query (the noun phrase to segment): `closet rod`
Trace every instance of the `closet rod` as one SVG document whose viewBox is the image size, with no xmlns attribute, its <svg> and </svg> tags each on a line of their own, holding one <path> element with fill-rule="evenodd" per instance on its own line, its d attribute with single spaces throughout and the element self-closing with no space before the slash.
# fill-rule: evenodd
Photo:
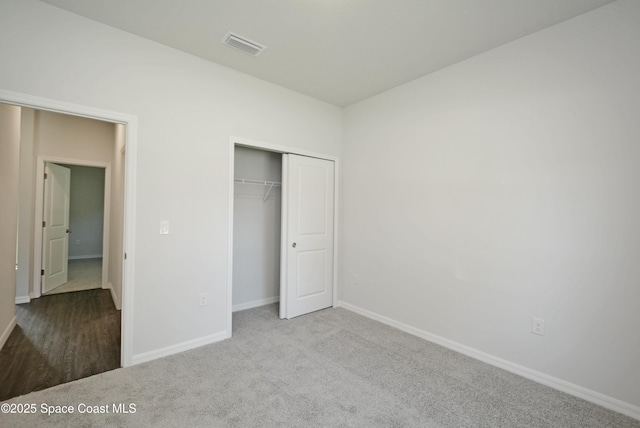
<svg viewBox="0 0 640 428">
<path fill-rule="evenodd" d="M 280 186 L 281 184 L 282 183 L 270 181 L 247 179 L 235 178 L 234 181 L 236 183 L 254 185 L 272 186 Z"/>
</svg>

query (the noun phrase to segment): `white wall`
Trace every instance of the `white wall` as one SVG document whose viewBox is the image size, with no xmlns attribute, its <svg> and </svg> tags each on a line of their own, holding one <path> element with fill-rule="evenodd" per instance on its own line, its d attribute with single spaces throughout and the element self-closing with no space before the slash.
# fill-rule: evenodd
<svg viewBox="0 0 640 428">
<path fill-rule="evenodd" d="M 229 136 L 236 136 L 333 155 L 340 155 L 342 128 L 341 109 L 172 49 L 32 0 L 5 0 L 0 3 L 0 39 L 13 41 L 0 44 L 0 85 L 2 89 L 133 115 L 138 117 L 137 144 L 135 225 L 135 267 L 133 321 L 134 359 L 148 358 L 224 334 L 226 326 L 229 190 Z M 159 235 L 160 220 L 170 220 L 170 235 Z M 198 307 L 199 293 L 208 292 L 208 306 Z"/>
<path fill-rule="evenodd" d="M 102 257 L 103 245 L 104 203 L 105 177 L 105 168 L 60 164 L 71 170 L 70 196 L 70 218 L 69 222 L 72 232 L 69 238 L 69 259 L 74 259 Z"/>
<path fill-rule="evenodd" d="M 279 298 L 280 290 L 280 269 L 281 187 L 273 187 L 269 193 L 267 200 L 263 200 L 269 187 L 237 183 L 234 186 L 233 297 L 234 310 L 246 308 L 272 302 Z M 282 168 L 282 154 L 242 147 L 236 147 L 234 173 L 236 178 L 281 182 Z"/>
<path fill-rule="evenodd" d="M 17 232 L 19 201 L 18 195 L 19 184 L 20 130 L 20 108 L 15 106 L 0 104 L 0 183 L 3 183 L 0 187 L 0 222 L 0 349 L 4 345 L 15 325 L 15 297 Z"/>
<path fill-rule="evenodd" d="M 427 332 L 622 401 L 640 407 L 640 342 L 639 327 L 640 277 L 640 167 L 640 1 L 619 1 L 346 108 L 343 189 L 341 300 Z M 546 336 L 531 334 L 533 316 L 546 320 Z"/>
</svg>

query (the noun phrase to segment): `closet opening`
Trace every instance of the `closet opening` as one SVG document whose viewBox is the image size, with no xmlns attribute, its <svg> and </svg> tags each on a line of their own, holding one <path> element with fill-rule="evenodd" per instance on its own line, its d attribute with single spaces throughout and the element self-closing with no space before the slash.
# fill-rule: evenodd
<svg viewBox="0 0 640 428">
<path fill-rule="evenodd" d="M 229 151 L 229 249 L 227 309 L 227 336 L 232 337 L 232 313 L 261 306 L 278 303 L 278 308 L 272 312 L 281 319 L 290 319 L 336 305 L 337 263 L 337 191 L 338 159 L 331 156 L 265 143 L 231 137 Z"/>
<path fill-rule="evenodd" d="M 281 207 L 282 154 L 248 147 L 236 146 L 234 160 L 233 255 L 233 276 L 232 311 L 235 312 L 278 302 L 280 298 Z"/>
</svg>

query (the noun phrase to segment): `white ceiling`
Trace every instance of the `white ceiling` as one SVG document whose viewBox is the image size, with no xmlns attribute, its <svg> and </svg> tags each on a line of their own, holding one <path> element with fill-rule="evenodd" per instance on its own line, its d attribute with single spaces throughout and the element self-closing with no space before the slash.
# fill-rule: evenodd
<svg viewBox="0 0 640 428">
<path fill-rule="evenodd" d="M 179 0 L 41 0 L 48 3 L 89 18 L 198 56 L 339 106 L 346 106 L 363 99 L 613 1 L 609 0 Z M 253 57 L 222 44 L 221 40 L 229 30 L 267 46 L 267 50 L 258 57 Z"/>
</svg>

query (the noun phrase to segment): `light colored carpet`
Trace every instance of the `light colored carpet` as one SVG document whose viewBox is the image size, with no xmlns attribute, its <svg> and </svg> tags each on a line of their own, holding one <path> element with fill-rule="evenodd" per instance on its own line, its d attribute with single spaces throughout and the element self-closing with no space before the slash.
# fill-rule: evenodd
<svg viewBox="0 0 640 428">
<path fill-rule="evenodd" d="M 77 259 L 68 261 L 68 282 L 48 292 L 47 295 L 101 288 L 102 286 L 102 258 L 93 258 L 91 259 Z"/>
<path fill-rule="evenodd" d="M 35 403 L 38 411 L 33 415 L 0 415 L 0 425 L 15 427 L 49 426 L 195 427 L 549 427 L 640 427 L 640 422 L 488 365 L 342 309 L 328 309 L 287 321 L 277 320 L 277 304 L 234 313 L 234 335 L 232 339 L 132 367 L 112 371 L 13 399 L 6 403 Z M 41 413 L 41 404 L 74 406 L 74 414 L 48 416 Z M 77 410 L 81 403 L 108 407 L 109 414 L 80 414 Z M 135 414 L 113 414 L 113 403 L 135 404 Z"/>
</svg>

